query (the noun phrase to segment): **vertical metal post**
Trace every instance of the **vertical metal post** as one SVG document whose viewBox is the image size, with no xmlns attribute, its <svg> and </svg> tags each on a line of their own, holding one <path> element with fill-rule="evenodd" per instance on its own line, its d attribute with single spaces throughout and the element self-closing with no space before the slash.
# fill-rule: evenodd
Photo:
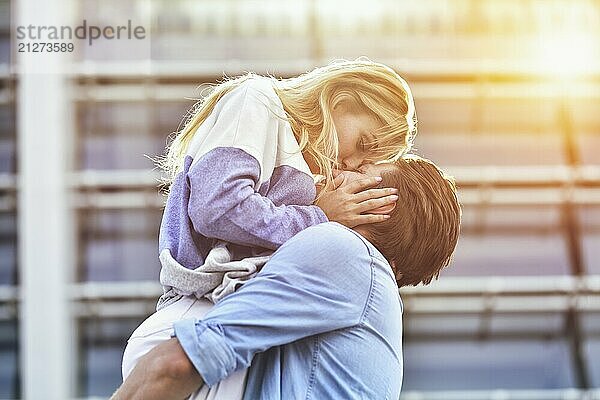
<svg viewBox="0 0 600 400">
<path fill-rule="evenodd" d="M 573 307 L 566 313 L 565 324 L 566 336 L 570 346 L 573 362 L 577 387 L 583 389 L 589 389 L 588 366 L 583 348 L 584 339 L 581 327 L 581 316 L 577 308 Z M 563 208 L 563 224 L 570 264 L 571 273 L 575 276 L 582 276 L 586 273 L 583 260 L 582 241 L 582 234 L 577 207 L 569 197 L 565 202 Z M 559 104 L 559 125 L 562 133 L 566 164 L 575 168 L 580 165 L 580 156 L 576 138 L 577 133 L 574 127 L 571 112 L 570 102 L 568 102 L 568 94 L 565 87 L 563 96 Z"/>
<path fill-rule="evenodd" d="M 15 52 L 17 73 L 17 104 L 18 200 L 18 233 L 19 271 L 22 300 L 19 312 L 20 336 L 20 358 L 22 369 L 22 393 L 24 399 L 64 400 L 72 397 L 72 332 L 69 308 L 68 286 L 73 254 L 70 210 L 67 178 L 70 138 L 68 105 L 69 101 L 64 54 Z M 44 26 L 65 24 L 65 16 L 70 12 L 65 10 L 72 3 L 50 0 L 41 2 L 34 0 L 21 0 L 16 2 L 12 30 L 14 35 L 17 26 Z M 18 40 L 13 36 L 13 46 Z"/>
</svg>

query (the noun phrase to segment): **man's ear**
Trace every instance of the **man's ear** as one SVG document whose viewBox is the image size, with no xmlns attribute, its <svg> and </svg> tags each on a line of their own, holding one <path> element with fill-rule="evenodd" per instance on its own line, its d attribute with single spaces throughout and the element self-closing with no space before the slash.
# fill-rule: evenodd
<svg viewBox="0 0 600 400">
<path fill-rule="evenodd" d="M 396 263 L 393 261 L 391 261 L 390 264 L 394 273 L 395 277 L 397 282 L 401 281 L 401 280 L 403 276 L 402 272 L 397 270 Z"/>
</svg>

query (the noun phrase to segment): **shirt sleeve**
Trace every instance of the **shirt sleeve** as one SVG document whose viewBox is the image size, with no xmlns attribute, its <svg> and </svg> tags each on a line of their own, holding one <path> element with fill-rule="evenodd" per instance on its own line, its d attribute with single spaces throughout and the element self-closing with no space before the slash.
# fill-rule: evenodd
<svg viewBox="0 0 600 400">
<path fill-rule="evenodd" d="M 218 148 L 205 155 L 200 162 L 196 163 L 188 173 L 190 185 L 190 196 L 188 208 L 188 214 L 195 230 L 204 236 L 244 245 L 258 246 L 270 249 L 276 249 L 297 233 L 308 227 L 328 221 L 323 211 L 316 205 L 298 205 L 284 204 L 277 206 L 269 199 L 256 191 L 255 186 L 259 180 L 260 168 L 256 159 L 239 148 Z M 315 185 L 309 177 L 306 185 Z"/>
<path fill-rule="evenodd" d="M 277 156 L 279 119 L 269 110 L 268 97 L 249 82 L 225 96 L 195 134 L 189 150 L 194 160 L 187 174 L 190 190 L 188 214 L 195 230 L 202 235 L 243 245 L 258 246 L 270 249 L 276 249 L 287 240 L 305 228 L 328 221 L 324 213 L 318 206 L 284 204 L 276 206 L 270 199 L 258 193 L 259 186 L 272 175 Z M 314 182 L 311 177 L 303 172 L 299 172 L 306 180 L 306 190 L 314 190 Z"/>
<path fill-rule="evenodd" d="M 321 224 L 300 233 L 281 247 L 255 278 L 249 281 L 241 288 L 221 301 L 201 320 L 185 320 L 174 323 L 175 332 L 184 350 L 206 383 L 211 386 L 235 371 L 248 366 L 256 353 L 307 337 L 359 324 L 364 317 L 372 288 L 373 274 L 373 260 L 364 242 L 353 232 L 336 224 Z"/>
</svg>

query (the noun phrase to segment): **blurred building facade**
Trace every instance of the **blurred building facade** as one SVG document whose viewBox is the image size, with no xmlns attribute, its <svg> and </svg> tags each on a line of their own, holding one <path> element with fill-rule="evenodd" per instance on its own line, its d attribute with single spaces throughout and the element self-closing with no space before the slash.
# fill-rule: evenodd
<svg viewBox="0 0 600 400">
<path fill-rule="evenodd" d="M 73 261 L 65 262 L 69 317 L 74 327 L 72 353 L 55 362 L 72 376 L 73 398 L 108 397 L 120 383 L 120 360 L 128 335 L 153 310 L 161 290 L 158 284 L 157 236 L 164 199 L 156 190 L 158 174 L 149 158 L 162 154 L 169 135 L 175 132 L 202 84 L 250 71 L 284 77 L 296 75 L 335 59 L 363 56 L 389 65 L 410 81 L 420 124 L 414 152 L 431 159 L 456 177 L 463 206 L 463 228 L 455 260 L 431 286 L 401 289 L 405 307 L 403 399 L 507 399 L 600 398 L 600 68 L 600 5 L 599 1 L 483 0 L 372 1 L 292 0 L 167 0 L 81 1 L 69 3 L 76 22 L 85 17 L 107 25 L 120 18 L 149 21 L 149 48 L 116 51 L 109 41 L 78 47 L 66 78 L 65 102 L 72 132 L 69 141 L 72 168 L 65 177 L 69 211 L 62 222 L 74 239 L 66 246 Z M 33 95 L 19 87 L 10 18 L 17 10 L 16 1 L 0 0 L 0 333 L 0 398 L 20 398 L 26 391 L 21 363 L 26 342 L 21 327 L 35 317 L 21 308 L 27 276 L 21 265 L 19 219 L 32 203 L 20 197 L 22 150 L 17 116 L 35 118 L 35 111 L 18 109 L 18 96 Z"/>
</svg>

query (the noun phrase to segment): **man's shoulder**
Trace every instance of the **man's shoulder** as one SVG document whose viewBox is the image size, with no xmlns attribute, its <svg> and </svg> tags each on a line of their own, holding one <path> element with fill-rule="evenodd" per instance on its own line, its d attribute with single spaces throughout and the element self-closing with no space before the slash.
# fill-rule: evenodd
<svg viewBox="0 0 600 400">
<path fill-rule="evenodd" d="M 356 232 L 349 228 L 337 222 L 329 221 L 314 225 L 309 227 L 300 232 L 298 235 L 303 234 L 308 235 L 321 234 L 325 235 L 329 237 L 343 237 L 347 239 L 353 238 L 359 240 L 361 240 L 359 236 Z"/>
<path fill-rule="evenodd" d="M 347 280 L 360 280 L 365 282 L 369 281 L 371 274 L 370 266 L 374 264 L 372 256 L 368 248 L 358 235 L 351 230 L 337 223 L 327 222 L 306 228 L 284 243 L 273 255 L 268 265 L 285 265 L 285 271 L 297 270 L 291 266 L 296 266 L 303 276 L 311 276 L 326 280 L 329 278 L 338 279 L 343 276 Z"/>
<path fill-rule="evenodd" d="M 341 255 L 364 253 L 370 253 L 367 242 L 358 234 L 352 230 L 336 222 L 326 222 L 309 227 L 303 230 L 286 242 L 285 246 L 309 248 L 313 251 L 324 252 Z"/>
<path fill-rule="evenodd" d="M 298 233 L 282 246 L 291 245 L 297 252 L 306 252 L 310 249 L 312 253 L 326 254 L 335 258 L 340 261 L 350 262 L 353 258 L 358 261 L 368 259 L 378 264 L 387 265 L 387 269 L 391 269 L 388 262 L 381 252 L 366 238 L 352 229 L 338 223 L 330 221 L 309 227 Z"/>
</svg>

